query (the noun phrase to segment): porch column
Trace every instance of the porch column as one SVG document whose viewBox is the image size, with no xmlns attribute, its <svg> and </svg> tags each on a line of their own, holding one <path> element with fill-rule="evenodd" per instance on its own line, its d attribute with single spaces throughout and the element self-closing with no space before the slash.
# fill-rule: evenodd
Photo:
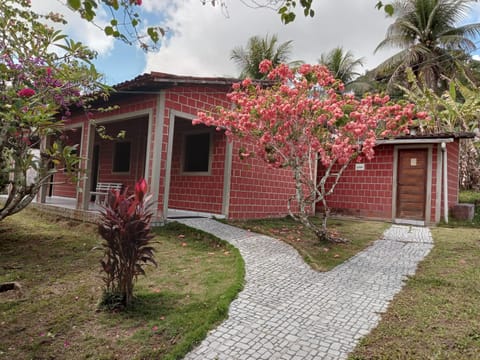
<svg viewBox="0 0 480 360">
<path fill-rule="evenodd" d="M 47 195 L 49 183 L 51 179 L 49 181 L 44 183 L 40 188 L 37 197 L 37 201 L 40 203 L 45 203 Z M 45 151 L 47 146 L 48 140 L 46 136 L 45 136 L 41 138 L 40 147 L 40 155 L 41 157 L 41 153 Z"/>
<path fill-rule="evenodd" d="M 80 153 L 81 153 L 81 169 L 84 169 L 84 173 L 80 173 L 77 190 L 77 209 L 84 210 L 89 210 L 91 177 L 91 157 L 93 153 L 95 134 L 95 126 L 90 124 L 88 120 L 82 125 L 82 137 Z"/>
<path fill-rule="evenodd" d="M 166 200 L 162 197 L 161 201 L 159 200 L 160 194 L 160 182 L 163 141 L 163 133 L 165 110 L 165 92 L 161 91 L 158 96 L 154 120 L 149 122 L 148 141 L 147 148 L 148 146 L 147 166 L 146 170 L 151 172 L 150 182 L 152 197 L 155 205 L 153 209 L 153 217 L 155 218 L 159 216 L 158 212 L 159 208 L 163 209 L 163 204 Z M 153 141 L 153 150 L 150 154 L 150 148 Z M 162 213 L 160 217 L 165 218 L 165 213 Z M 151 159 L 151 169 L 149 164 Z"/>
<path fill-rule="evenodd" d="M 225 135 L 226 141 L 226 145 L 224 165 L 224 179 L 223 196 L 222 209 L 222 213 L 227 219 L 229 214 L 231 184 L 232 160 L 233 148 L 233 139 L 229 140 Z"/>
<path fill-rule="evenodd" d="M 447 150 L 447 146 L 446 142 L 442 142 L 441 145 L 442 152 L 443 156 L 443 180 L 444 188 L 443 186 L 444 193 L 443 191 L 444 199 L 444 219 L 445 223 L 448 223 L 448 218 L 449 212 L 448 205 L 449 207 L 448 200 L 448 171 Z"/>
</svg>

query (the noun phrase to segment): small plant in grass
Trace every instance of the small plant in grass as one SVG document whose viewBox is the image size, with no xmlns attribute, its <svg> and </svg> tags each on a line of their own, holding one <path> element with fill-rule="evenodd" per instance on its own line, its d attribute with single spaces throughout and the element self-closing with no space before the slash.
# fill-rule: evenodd
<svg viewBox="0 0 480 360">
<path fill-rule="evenodd" d="M 126 188 L 123 192 L 116 190 L 109 192 L 106 205 L 101 213 L 101 220 L 98 231 L 105 241 L 104 245 L 105 251 L 104 257 L 101 261 L 102 268 L 105 273 L 104 279 L 105 285 L 104 292 L 100 306 L 110 310 L 116 310 L 128 307 L 132 303 L 134 281 L 138 275 L 145 275 L 144 266 L 149 263 L 156 265 L 154 258 L 154 249 L 149 243 L 153 236 L 150 232 L 150 222 L 152 214 L 147 205 L 150 196 L 146 196 L 147 188 L 145 180 L 141 179 L 135 184 L 135 193 L 129 196 Z"/>
</svg>

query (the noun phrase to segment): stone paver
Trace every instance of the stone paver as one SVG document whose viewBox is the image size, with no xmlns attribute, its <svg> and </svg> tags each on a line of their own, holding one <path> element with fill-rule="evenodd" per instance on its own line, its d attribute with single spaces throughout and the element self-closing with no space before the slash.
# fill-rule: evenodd
<svg viewBox="0 0 480 360">
<path fill-rule="evenodd" d="M 246 265 L 246 283 L 244 289 L 231 304 L 228 319 L 210 333 L 202 343 L 185 357 L 186 360 L 263 359 L 301 360 L 312 359 L 344 359 L 354 348 L 359 340 L 374 328 L 393 297 L 400 290 L 407 275 L 414 275 L 418 263 L 428 254 L 433 245 L 431 234 L 428 228 L 393 225 L 384 233 L 384 237 L 362 252 L 327 273 L 319 273 L 310 269 L 294 249 L 279 240 L 226 225 L 211 219 L 182 219 L 183 223 L 210 233 L 231 243 L 239 249 Z"/>
</svg>

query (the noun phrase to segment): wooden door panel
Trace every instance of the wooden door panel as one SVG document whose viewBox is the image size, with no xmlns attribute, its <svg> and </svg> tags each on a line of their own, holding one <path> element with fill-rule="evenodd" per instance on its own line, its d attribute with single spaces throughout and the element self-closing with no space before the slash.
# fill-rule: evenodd
<svg viewBox="0 0 480 360">
<path fill-rule="evenodd" d="M 426 185 L 428 156 L 428 149 L 409 149 L 407 150 L 398 150 L 398 157 L 397 182 L 397 195 L 396 218 L 416 220 L 425 220 Z"/>
</svg>

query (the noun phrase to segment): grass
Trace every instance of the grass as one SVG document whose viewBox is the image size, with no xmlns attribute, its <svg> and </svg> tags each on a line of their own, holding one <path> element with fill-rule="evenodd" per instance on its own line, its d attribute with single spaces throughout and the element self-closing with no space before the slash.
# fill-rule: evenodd
<svg viewBox="0 0 480 360">
<path fill-rule="evenodd" d="M 102 257 L 101 240 L 96 234 L 96 226 L 47 216 L 31 209 L 0 222 L 0 282 L 17 281 L 23 286 L 23 293 L 18 297 L 12 292 L 0 293 L 0 359 L 179 359 L 214 326 L 226 317 L 229 304 L 242 288 L 244 273 L 243 261 L 235 248 L 211 236 L 175 223 L 156 231 L 155 244 L 158 267 L 147 267 L 147 277 L 140 277 L 135 288 L 136 297 L 133 308 L 123 313 L 98 312 L 97 305 L 102 293 L 102 284 L 99 261 Z"/>
<path fill-rule="evenodd" d="M 375 240 L 381 238 L 382 234 L 389 225 L 381 222 L 352 220 L 330 220 L 328 224 L 330 230 L 336 232 L 342 238 L 349 240 L 347 244 L 335 244 L 328 242 L 321 242 L 309 231 L 303 226 L 289 217 L 278 219 L 250 220 L 246 221 L 229 221 L 230 224 L 280 239 L 291 245 L 301 254 L 305 261 L 314 269 L 318 271 L 327 271 L 340 264 L 364 249 L 368 246 Z M 320 221 L 317 217 L 312 220 L 320 225 Z"/>
<path fill-rule="evenodd" d="M 424 261 L 420 264 L 416 274 L 408 280 L 403 290 L 396 296 L 379 324 L 370 335 L 363 339 L 349 359 L 480 359 L 480 238 L 478 229 L 466 228 L 434 228 L 432 232 L 435 242 L 434 248 Z"/>
</svg>

